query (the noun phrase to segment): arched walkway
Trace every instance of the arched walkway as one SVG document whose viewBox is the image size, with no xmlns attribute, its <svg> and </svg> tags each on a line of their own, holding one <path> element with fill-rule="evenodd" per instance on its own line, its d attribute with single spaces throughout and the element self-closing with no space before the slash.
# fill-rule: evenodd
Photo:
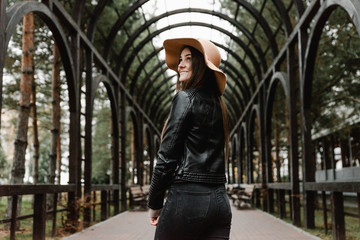
<svg viewBox="0 0 360 240">
<path fill-rule="evenodd" d="M 251 184 L 256 187 L 253 203 L 257 208 L 283 218 L 288 217 L 293 225 L 311 229 L 316 228 L 316 216 L 320 214 L 326 234 L 331 227 L 333 239 L 344 239 L 348 233 L 345 217 L 360 218 L 360 151 L 359 80 L 358 60 L 360 45 L 360 0 L 348 0 L 305 1 L 299 0 L 236 0 L 202 1 L 147 0 L 127 1 L 45 0 L 37 2 L 2 0 L 0 4 L 0 64 L 1 154 L 6 151 L 5 162 L 19 161 L 8 167 L 10 174 L 0 174 L 0 200 L 9 197 L 9 213 L 0 222 L 11 225 L 10 238 L 15 238 L 16 222 L 33 218 L 33 239 L 45 239 L 46 210 L 52 213 L 53 227 L 52 236 L 56 233 L 56 218 L 64 212 L 64 230 L 72 232 L 126 211 L 130 208 L 129 187 L 135 184 L 146 189 L 151 178 L 163 124 L 167 118 L 175 90 L 176 74 L 167 70 L 162 43 L 166 38 L 181 37 L 207 38 L 219 47 L 222 58 L 221 68 L 227 76 L 227 86 L 223 98 L 228 107 L 231 153 L 226 165 L 229 184 Z M 34 86 L 43 80 L 42 90 L 57 89 L 52 86 L 57 78 L 61 80 L 63 114 L 60 120 L 55 116 L 54 95 L 42 92 L 32 95 L 42 98 L 40 103 L 25 104 L 21 100 L 19 110 L 9 103 L 13 96 L 23 95 L 24 86 Z M 22 68 L 21 36 L 34 32 L 43 38 L 23 56 L 32 56 L 37 65 Z M 49 179 L 58 174 L 58 182 L 44 180 L 44 185 L 37 184 L 37 174 L 31 172 L 30 165 L 39 166 L 35 159 L 38 154 L 50 172 Z M 17 203 L 25 194 L 34 199 L 33 214 L 15 217 L 22 210 Z M 22 21 L 29 14 L 34 14 L 38 30 L 21 33 Z M 27 137 L 37 135 L 37 124 L 41 124 L 40 133 L 45 144 L 51 135 L 52 143 L 44 146 L 45 150 L 37 154 L 40 147 Z M 46 121 L 36 121 L 36 105 L 42 105 Z M 49 49 L 59 49 L 58 63 L 51 62 L 55 55 L 40 43 L 47 43 Z M 95 176 L 96 162 L 107 162 L 101 170 L 102 178 Z M 12 124 L 18 118 L 8 121 L 9 117 L 18 115 L 27 124 Z M 328 226 L 328 211 L 332 216 L 332 226 Z M 35 82 L 27 85 L 23 82 L 31 77 Z M 353 207 L 349 210 L 343 207 L 350 201 Z M 14 128 L 24 135 L 15 137 Z M 62 124 L 61 128 L 55 127 L 55 119 Z M 96 136 L 102 136 L 104 142 L 100 144 Z M 101 107 L 95 105 L 102 101 L 107 102 Z M 46 195 L 54 195 L 50 203 Z M 8 135 L 14 136 L 12 141 L 6 139 Z M 22 176 L 28 176 L 26 186 Z M 28 125 L 29 115 L 34 121 Z M 99 109 L 104 109 L 103 120 Z M 21 156 L 15 159 L 13 152 Z M 234 224 L 234 229 L 243 227 Z M 100 211 L 100 217 L 96 215 L 96 210 Z"/>
</svg>

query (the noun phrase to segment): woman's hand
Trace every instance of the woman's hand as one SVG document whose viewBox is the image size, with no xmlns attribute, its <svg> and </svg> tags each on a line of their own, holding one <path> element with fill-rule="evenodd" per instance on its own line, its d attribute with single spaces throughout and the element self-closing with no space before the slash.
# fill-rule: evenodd
<svg viewBox="0 0 360 240">
<path fill-rule="evenodd" d="M 153 226 L 157 226 L 159 218 L 160 217 L 150 217 L 150 224 Z"/>
<path fill-rule="evenodd" d="M 157 226 L 159 218 L 159 216 L 161 212 L 162 209 L 154 210 L 150 208 L 149 209 L 150 224 L 153 226 Z"/>
</svg>

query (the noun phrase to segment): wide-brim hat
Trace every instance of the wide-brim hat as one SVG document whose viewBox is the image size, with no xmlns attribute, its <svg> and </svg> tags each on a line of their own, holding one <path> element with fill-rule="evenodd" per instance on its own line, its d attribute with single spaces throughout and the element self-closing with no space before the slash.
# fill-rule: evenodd
<svg viewBox="0 0 360 240">
<path fill-rule="evenodd" d="M 184 38 L 176 38 L 174 39 L 168 39 L 164 41 L 163 45 L 165 49 L 166 57 L 166 63 L 169 68 L 177 72 L 178 68 L 179 59 L 181 52 L 185 46 L 189 46 L 193 47 L 202 53 L 204 57 L 205 63 L 207 67 L 214 71 L 219 89 L 220 93 L 223 94 L 225 90 L 226 80 L 226 76 L 219 68 L 221 61 L 221 56 L 219 51 L 217 47 L 213 43 L 209 41 L 204 39 Z"/>
</svg>

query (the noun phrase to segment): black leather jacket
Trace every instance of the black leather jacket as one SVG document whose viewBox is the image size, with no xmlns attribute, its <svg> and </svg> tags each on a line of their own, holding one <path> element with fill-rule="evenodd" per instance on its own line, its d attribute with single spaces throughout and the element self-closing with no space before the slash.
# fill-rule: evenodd
<svg viewBox="0 0 360 240">
<path fill-rule="evenodd" d="M 165 192 L 174 180 L 215 184 L 222 184 L 226 182 L 225 172 L 224 151 L 224 134 L 221 107 L 218 98 L 212 98 L 210 94 L 204 89 L 188 89 L 177 93 L 173 100 L 170 113 L 169 118 L 158 153 L 157 163 L 153 173 L 149 196 L 148 205 L 151 209 L 162 209 Z"/>
</svg>

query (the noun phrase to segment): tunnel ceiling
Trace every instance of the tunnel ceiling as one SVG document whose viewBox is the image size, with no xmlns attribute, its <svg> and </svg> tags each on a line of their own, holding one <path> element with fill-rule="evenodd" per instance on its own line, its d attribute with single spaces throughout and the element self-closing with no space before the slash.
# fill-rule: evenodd
<svg viewBox="0 0 360 240">
<path fill-rule="evenodd" d="M 219 47 L 222 58 L 221 68 L 227 76 L 227 83 L 225 92 L 223 96 L 228 107 L 230 130 L 236 125 L 243 113 L 258 91 L 259 84 L 268 70 L 275 58 L 279 58 L 279 52 L 286 41 L 286 37 L 292 29 L 304 8 L 302 0 L 225 0 L 218 1 L 212 0 L 191 0 L 185 1 L 163 0 L 143 0 L 135 1 L 101 0 L 97 1 L 84 1 L 83 24 L 89 37 L 107 62 L 118 76 L 134 100 L 156 127 L 161 128 L 168 114 L 172 98 L 175 93 L 176 72 L 167 69 L 165 61 L 165 52 L 162 46 L 163 41 L 168 38 L 184 37 L 203 38 L 210 40 Z M 68 6 L 74 8 L 77 6 Z"/>
</svg>

